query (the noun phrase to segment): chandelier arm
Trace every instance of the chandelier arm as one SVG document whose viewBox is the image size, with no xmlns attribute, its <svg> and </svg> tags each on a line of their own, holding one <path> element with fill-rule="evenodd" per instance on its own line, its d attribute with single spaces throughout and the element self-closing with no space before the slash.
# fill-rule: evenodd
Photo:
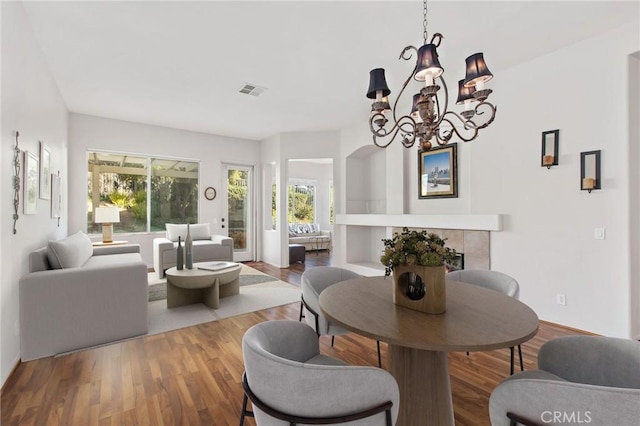
<svg viewBox="0 0 640 426">
<path fill-rule="evenodd" d="M 410 147 L 415 143 L 416 133 L 416 124 L 414 119 L 407 115 L 400 117 L 400 119 L 396 121 L 391 129 L 387 130 L 383 127 L 378 129 L 374 129 L 373 124 L 376 119 L 384 118 L 384 114 L 377 112 L 370 117 L 369 122 L 370 131 L 373 133 L 373 141 L 376 146 L 383 148 L 385 148 L 391 144 L 395 139 L 400 131 L 402 131 L 403 140 L 402 141 L 403 145 Z M 391 137 L 390 141 L 385 144 L 378 143 L 377 139 Z"/>
<path fill-rule="evenodd" d="M 438 78 L 444 89 L 445 99 L 444 106 L 444 110 L 441 110 L 440 106 L 440 102 L 438 96 L 434 96 L 436 102 L 437 114 L 438 112 L 437 120 L 433 124 L 437 129 L 441 123 L 443 118 L 448 112 L 448 88 L 444 79 L 440 75 Z"/>
<path fill-rule="evenodd" d="M 472 122 L 469 126 L 469 121 L 464 119 L 458 114 L 449 110 L 445 116 L 447 117 L 443 116 L 443 121 L 444 121 L 451 125 L 451 129 L 443 130 L 445 136 L 442 138 L 445 144 L 449 141 L 454 134 L 461 140 L 465 142 L 469 142 L 476 138 L 480 128 Z M 459 130 L 456 125 L 449 117 L 455 117 L 463 126 L 465 130 L 472 130 L 472 137 L 465 137 Z M 440 145 L 440 135 L 436 132 L 437 140 Z"/>
<path fill-rule="evenodd" d="M 392 111 L 394 122 L 397 123 L 404 118 L 402 116 L 399 120 L 396 115 L 397 105 L 404 91 L 411 80 L 417 69 L 417 63 L 413 69 L 413 70 L 408 77 L 404 83 L 401 89 L 396 98 Z M 413 50 L 417 53 L 418 50 L 413 46 L 410 45 L 404 48 L 400 55 L 400 59 L 408 60 L 413 56 L 405 56 L 407 51 Z M 415 120 L 414 122 L 414 130 L 415 128 Z"/>
<path fill-rule="evenodd" d="M 475 126 L 479 129 L 485 128 L 489 125 L 494 121 L 497 110 L 497 106 L 496 106 L 491 103 L 486 101 L 482 101 L 477 105 L 474 110 L 477 117 L 486 113 L 484 111 L 480 111 L 481 107 L 488 107 L 491 115 L 487 121 L 480 125 Z M 475 125 L 475 121 L 474 124 Z"/>
</svg>

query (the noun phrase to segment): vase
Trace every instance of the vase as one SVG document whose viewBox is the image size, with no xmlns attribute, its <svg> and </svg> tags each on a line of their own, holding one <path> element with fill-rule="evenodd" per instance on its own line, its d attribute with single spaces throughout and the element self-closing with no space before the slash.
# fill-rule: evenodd
<svg viewBox="0 0 640 426">
<path fill-rule="evenodd" d="M 433 267 L 414 265 L 399 265 L 394 267 L 393 272 L 394 290 L 393 295 L 395 304 L 411 309 L 430 314 L 443 314 L 446 309 L 445 265 Z"/>
<path fill-rule="evenodd" d="M 188 269 L 193 269 L 193 255 L 192 251 L 193 249 L 193 245 L 192 238 L 190 234 L 190 226 L 191 225 L 187 224 L 187 234 L 185 240 L 185 267 Z"/>
<path fill-rule="evenodd" d="M 178 240 L 178 244 L 176 254 L 177 252 L 176 265 L 177 270 L 183 270 L 184 264 L 184 253 L 183 248 L 181 244 L 181 238 L 179 235 Z"/>
</svg>

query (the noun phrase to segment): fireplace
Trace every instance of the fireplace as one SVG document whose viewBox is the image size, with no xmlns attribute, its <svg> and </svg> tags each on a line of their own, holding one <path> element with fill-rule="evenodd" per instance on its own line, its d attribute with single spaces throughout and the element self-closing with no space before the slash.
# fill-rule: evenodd
<svg viewBox="0 0 640 426">
<path fill-rule="evenodd" d="M 464 270 L 464 253 L 457 252 L 455 257 L 453 261 L 450 262 L 445 264 L 445 265 L 447 272 L 450 272 L 460 270 Z"/>
</svg>

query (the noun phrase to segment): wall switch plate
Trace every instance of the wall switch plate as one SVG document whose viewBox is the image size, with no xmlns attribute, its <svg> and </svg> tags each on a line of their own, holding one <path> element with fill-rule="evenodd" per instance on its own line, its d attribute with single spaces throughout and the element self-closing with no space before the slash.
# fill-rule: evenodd
<svg viewBox="0 0 640 426">
<path fill-rule="evenodd" d="M 595 228 L 594 231 L 594 239 L 601 240 L 605 240 L 606 232 L 605 228 Z"/>
<path fill-rule="evenodd" d="M 566 304 L 566 295 L 564 294 L 557 294 L 557 304 L 563 306 L 567 305 Z"/>
</svg>

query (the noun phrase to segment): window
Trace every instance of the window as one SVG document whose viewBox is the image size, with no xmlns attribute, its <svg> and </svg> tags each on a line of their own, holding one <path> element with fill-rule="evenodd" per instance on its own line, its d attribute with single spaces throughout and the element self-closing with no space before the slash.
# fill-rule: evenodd
<svg viewBox="0 0 640 426">
<path fill-rule="evenodd" d="M 315 215 L 315 185 L 309 184 L 296 183 L 288 185 L 288 223 L 314 223 Z"/>
<path fill-rule="evenodd" d="M 118 207 L 120 211 L 120 222 L 114 226 L 114 233 L 148 232 L 163 231 L 166 223 L 197 223 L 199 162 L 178 159 L 156 158 L 147 156 L 98 152 L 88 152 L 88 196 L 87 227 L 88 233 L 99 233 L 101 229 L 100 225 L 93 222 L 93 212 L 95 207 Z"/>
</svg>

